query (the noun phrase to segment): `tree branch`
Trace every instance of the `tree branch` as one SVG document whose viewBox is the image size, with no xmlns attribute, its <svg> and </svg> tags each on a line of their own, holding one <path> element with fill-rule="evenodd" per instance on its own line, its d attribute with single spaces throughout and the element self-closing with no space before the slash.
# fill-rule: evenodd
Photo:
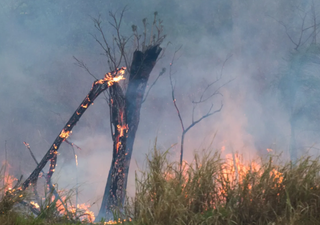
<svg viewBox="0 0 320 225">
<path fill-rule="evenodd" d="M 191 123 L 186 129 L 179 109 L 176 103 L 175 92 L 175 88 L 172 77 L 172 68 L 177 51 L 181 48 L 175 51 L 173 58 L 170 64 L 169 76 L 170 80 L 171 90 L 171 94 L 174 106 L 177 112 L 178 116 L 182 129 L 181 141 L 180 158 L 180 173 L 182 173 L 182 165 L 184 150 L 184 142 L 185 134 L 193 127 L 204 119 L 221 111 L 223 107 L 222 101 L 220 107 L 220 108 L 214 111 L 213 110 L 213 104 L 212 104 L 207 113 L 196 120 L 194 118 L 195 110 L 198 104 L 201 103 L 208 101 L 209 99 L 218 94 L 220 94 L 219 90 L 224 86 L 231 82 L 233 79 L 225 83 L 219 87 L 211 94 L 207 97 L 205 98 L 204 96 L 206 92 L 207 92 L 209 88 L 221 80 L 223 72 L 223 69 L 225 65 L 228 60 L 232 55 L 227 56 L 227 57 L 224 62 L 221 69 L 220 75 L 216 80 L 209 84 L 207 86 L 202 93 L 199 99 L 199 101 L 192 101 L 193 105 L 192 112 L 192 116 Z"/>
<path fill-rule="evenodd" d="M 72 57 L 78 62 L 75 64 L 81 68 L 85 69 L 90 76 L 91 76 L 96 80 L 98 80 L 90 71 L 84 62 L 78 59 L 74 56 Z"/>
<path fill-rule="evenodd" d="M 181 45 L 174 53 L 174 55 L 170 64 L 169 74 L 171 89 L 172 90 L 171 93 L 174 106 L 176 109 L 180 122 L 183 131 L 185 130 L 183 121 L 181 115 L 180 111 L 176 103 L 175 92 L 175 85 L 173 84 L 172 75 L 172 68 L 176 54 L 181 48 Z"/>
<path fill-rule="evenodd" d="M 14 195 L 23 191 L 31 184 L 33 184 L 37 181 L 39 174 L 50 159 L 51 162 L 50 169 L 47 175 L 47 181 L 49 181 L 55 169 L 58 150 L 62 142 L 70 135 L 73 128 L 87 109 L 100 94 L 115 83 L 122 79 L 123 79 L 123 75 L 125 71 L 125 67 L 110 73 L 107 73 L 103 79 L 98 80 L 94 82 L 92 87 L 88 94 L 74 113 L 56 138 L 52 145 L 40 162 L 36 168 L 31 174 L 25 181 L 25 182 L 18 187 L 13 189 L 9 192 L 6 192 L 10 195 Z"/>
<path fill-rule="evenodd" d="M 158 75 L 156 79 L 151 85 L 149 89 L 148 89 L 144 98 L 142 101 L 143 104 L 147 98 L 149 93 L 152 88 L 157 82 L 160 77 L 161 76 L 165 73 L 166 69 L 167 68 L 162 68 L 162 69 Z"/>
</svg>

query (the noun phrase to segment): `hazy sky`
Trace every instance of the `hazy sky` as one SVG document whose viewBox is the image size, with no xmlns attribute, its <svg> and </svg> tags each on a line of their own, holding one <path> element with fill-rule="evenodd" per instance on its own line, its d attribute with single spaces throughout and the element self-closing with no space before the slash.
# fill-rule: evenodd
<svg viewBox="0 0 320 225">
<path fill-rule="evenodd" d="M 289 115 L 281 102 L 274 84 L 287 62 L 288 55 L 294 51 L 294 45 L 289 39 L 288 35 L 298 42 L 303 15 L 308 14 L 305 24 L 311 24 L 309 1 L 289 0 L 246 0 L 242 1 L 234 0 L 168 0 L 114 1 L 108 0 L 80 1 L 72 0 L 64 1 L 36 0 L 32 1 L 12 0 L 0 0 L 0 93 L 1 97 L 0 118 L 0 160 L 4 162 L 4 144 L 6 139 L 11 174 L 18 176 L 22 173 L 26 177 L 36 167 L 22 141 L 28 141 L 38 160 L 41 159 L 74 111 L 90 89 L 94 79 L 75 64 L 74 56 L 84 61 L 93 74 L 99 78 L 109 71 L 106 58 L 100 53 L 104 52 L 90 34 L 97 35 L 92 18 L 101 18 L 105 34 L 110 39 L 115 32 L 109 24 L 109 11 L 119 13 L 123 7 L 127 5 L 121 30 L 125 36 L 131 36 L 131 27 L 134 23 L 142 33 L 142 19 L 146 17 L 151 25 L 155 10 L 163 21 L 164 31 L 167 36 L 162 45 L 166 50 L 164 56 L 156 65 L 150 79 L 150 84 L 164 66 L 168 71 L 175 49 L 182 46 L 173 65 L 177 103 L 180 108 L 186 127 L 191 121 L 192 105 L 191 101 L 199 96 L 208 83 L 214 81 L 221 72 L 223 63 L 228 56 L 232 55 L 223 68 L 222 79 L 212 90 L 231 79 L 235 80 L 221 89 L 221 94 L 199 107 L 195 112 L 196 117 L 203 115 L 213 103 L 215 108 L 219 108 L 222 101 L 223 107 L 221 112 L 201 122 L 187 134 L 185 144 L 185 159 L 191 159 L 194 150 L 206 148 L 214 136 L 213 148 L 219 150 L 225 145 L 227 152 L 233 150 L 252 156 L 266 152 L 266 148 L 273 148 L 287 153 L 290 135 Z M 109 114 L 106 102 L 102 96 L 97 99 L 94 106 L 90 107 L 74 129 L 70 139 L 83 150 L 78 150 L 79 168 L 79 178 L 82 190 L 80 200 L 84 202 L 96 202 L 95 212 L 99 206 L 111 161 L 112 144 L 109 126 Z M 134 148 L 129 184 L 129 190 L 134 184 L 133 171 L 137 168 L 136 161 L 140 166 L 157 136 L 159 148 L 166 149 L 176 143 L 180 143 L 181 129 L 177 115 L 172 103 L 168 72 L 166 72 L 152 90 L 141 111 L 140 123 Z M 72 150 L 67 144 L 63 144 L 59 150 L 58 163 L 54 179 L 62 187 L 71 188 L 75 186 L 75 166 Z M 318 134 L 309 135 L 304 128 L 299 129 L 302 138 L 298 140 L 301 146 L 310 146 L 317 143 Z M 179 144 L 171 152 L 178 161 Z M 285 29 L 281 23 L 286 25 L 288 36 Z M 316 4 L 315 10 L 320 9 Z M 302 40 L 308 37 L 307 33 Z"/>
</svg>

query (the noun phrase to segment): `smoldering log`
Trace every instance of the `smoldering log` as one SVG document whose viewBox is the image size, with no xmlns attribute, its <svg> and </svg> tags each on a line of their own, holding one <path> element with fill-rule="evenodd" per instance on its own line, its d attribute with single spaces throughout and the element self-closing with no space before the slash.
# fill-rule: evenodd
<svg viewBox="0 0 320 225">
<path fill-rule="evenodd" d="M 106 186 L 100 210 L 96 220 L 99 221 L 103 218 L 107 220 L 113 219 L 113 213 L 112 211 L 120 207 L 124 204 L 129 169 L 136 132 L 140 121 L 140 111 L 148 80 L 149 80 L 150 74 L 162 49 L 157 45 L 148 47 L 144 52 L 137 50 L 134 52 L 130 72 L 127 90 L 125 96 L 123 96 L 123 92 L 119 90 L 111 93 L 110 97 L 111 97 L 113 104 L 111 108 L 111 120 L 115 128 L 120 124 L 117 123 L 120 111 L 125 118 L 127 126 L 126 135 L 122 136 L 120 140 L 114 139 L 112 163 L 109 172 Z M 115 147 L 120 143 L 120 148 L 118 152 Z M 116 128 L 115 131 L 115 136 L 119 135 L 119 134 Z M 110 91 L 116 88 L 119 85 L 115 85 Z"/>
<path fill-rule="evenodd" d="M 15 194 L 25 190 L 32 184 L 36 183 L 40 172 L 48 162 L 50 160 L 51 162 L 49 171 L 46 178 L 49 182 L 54 171 L 56 166 L 56 163 L 58 150 L 61 144 L 69 135 L 76 124 L 84 113 L 99 95 L 109 87 L 115 83 L 122 79 L 124 72 L 126 68 L 122 66 L 122 68 L 116 70 L 112 72 L 107 73 L 103 79 L 98 80 L 94 82 L 91 89 L 88 94 L 81 103 L 77 110 L 73 114 L 62 130 L 53 143 L 45 155 L 35 169 L 25 181 L 17 188 L 12 189 L 9 194 Z"/>
</svg>

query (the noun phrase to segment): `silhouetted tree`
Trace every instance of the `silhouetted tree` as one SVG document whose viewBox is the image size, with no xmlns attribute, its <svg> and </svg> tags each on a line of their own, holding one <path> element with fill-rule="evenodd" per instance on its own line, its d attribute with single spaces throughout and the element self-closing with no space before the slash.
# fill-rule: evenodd
<svg viewBox="0 0 320 225">
<path fill-rule="evenodd" d="M 314 132 L 319 132 L 318 126 L 316 126 L 315 121 L 319 121 L 320 104 L 320 46 L 317 42 L 317 36 L 319 25 L 317 21 L 317 11 L 319 11 L 313 1 L 312 1 L 310 5 L 305 5 L 306 9 L 303 10 L 299 8 L 299 12 L 302 13 L 300 24 L 296 27 L 292 24 L 288 25 L 281 21 L 278 21 L 284 28 L 290 42 L 294 45 L 294 49 L 290 54 L 284 67 L 277 81 L 277 86 L 283 103 L 289 114 L 290 132 L 290 138 L 289 149 L 291 160 L 295 161 L 298 156 L 297 132 L 302 129 Z"/>
</svg>

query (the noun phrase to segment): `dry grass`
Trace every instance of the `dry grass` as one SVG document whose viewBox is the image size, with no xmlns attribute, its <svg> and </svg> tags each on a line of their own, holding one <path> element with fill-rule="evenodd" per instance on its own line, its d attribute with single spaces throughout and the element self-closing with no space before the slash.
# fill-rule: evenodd
<svg viewBox="0 0 320 225">
<path fill-rule="evenodd" d="M 0 190 L 1 195 L 0 198 L 0 225 L 50 225 L 86 224 L 89 224 L 90 220 L 93 220 L 88 211 L 73 206 L 71 201 L 73 194 L 72 190 L 70 191 L 60 191 L 56 189 L 61 197 L 61 201 L 55 198 L 53 192 L 47 191 L 46 187 L 43 199 L 36 201 L 35 197 L 32 193 L 26 192 L 19 192 L 18 195 L 13 193 L 8 187 L 12 187 L 14 183 L 5 183 L 9 180 L 2 174 L 0 169 L 0 183 L 1 181 Z M 37 207 L 32 206 L 31 202 L 37 202 L 39 203 Z M 31 211 L 36 210 L 36 214 Z"/>
<path fill-rule="evenodd" d="M 286 224 L 320 224 L 320 167 L 319 158 L 313 159 L 306 157 L 302 158 L 295 164 L 290 163 L 276 164 L 277 158 L 273 156 L 256 164 L 234 166 L 232 162 L 221 159 L 219 153 L 204 152 L 201 157 L 195 153 L 193 164 L 183 164 L 183 171 L 182 176 L 177 163 L 168 161 L 168 151 L 163 153 L 154 148 L 153 152 L 147 159 L 147 169 L 142 174 L 141 178 L 136 178 L 136 197 L 127 203 L 125 217 L 133 220 L 132 224 L 143 225 L 163 225 L 170 224 L 175 225 L 190 224 L 214 224 L 218 225 L 237 224 L 281 225 Z"/>
<path fill-rule="evenodd" d="M 115 218 L 118 216 L 127 220 L 131 219 L 131 222 L 123 222 L 123 224 L 148 225 L 207 225 L 229 225 L 233 224 L 244 225 L 250 224 L 263 225 L 301 225 L 320 224 L 320 167 L 319 158 L 303 157 L 296 163 L 278 163 L 278 157 L 270 155 L 267 159 L 245 165 L 238 161 L 237 157 L 230 160 L 222 159 L 218 153 L 205 151 L 200 155 L 195 153 L 193 163 L 184 163 L 182 173 L 180 172 L 178 163 L 168 161 L 168 151 L 161 152 L 155 147 L 147 158 L 147 165 L 146 170 L 136 177 L 136 196 L 132 199 L 128 200 L 122 213 L 115 213 Z M 50 196 L 40 210 L 41 214 L 37 217 L 16 211 L 13 206 L 19 199 L 7 202 L 3 198 L 0 202 L 0 207 L 7 209 L 6 213 L 0 215 L 0 225 L 22 224 L 44 225 L 55 224 L 63 225 L 72 223 L 80 224 L 80 222 L 63 217 L 57 212 L 56 202 L 52 202 Z"/>
</svg>

